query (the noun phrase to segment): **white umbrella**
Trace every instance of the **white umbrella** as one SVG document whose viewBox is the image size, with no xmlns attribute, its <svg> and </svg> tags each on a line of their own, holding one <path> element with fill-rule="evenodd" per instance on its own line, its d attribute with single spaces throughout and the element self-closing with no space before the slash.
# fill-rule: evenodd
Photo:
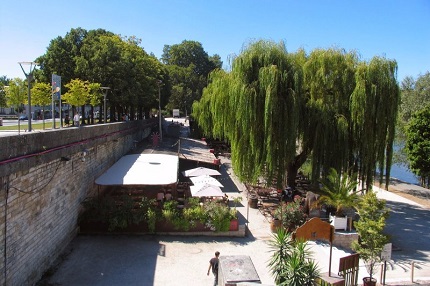
<svg viewBox="0 0 430 286">
<path fill-rule="evenodd" d="M 201 176 L 191 177 L 190 179 L 193 183 L 195 185 L 204 184 L 202 185 L 207 184 L 220 187 L 224 187 L 218 180 L 208 175 L 205 175 Z"/>
<path fill-rule="evenodd" d="M 191 193 L 193 197 L 222 197 L 225 195 L 220 188 L 221 187 L 206 184 L 204 185 L 200 184 L 202 185 L 196 185 L 190 186 Z"/>
<path fill-rule="evenodd" d="M 181 173 L 186 177 L 192 177 L 205 175 L 214 176 L 221 175 L 221 173 L 216 170 L 208 168 L 202 167 L 198 167 L 193 169 L 187 170 Z"/>
</svg>

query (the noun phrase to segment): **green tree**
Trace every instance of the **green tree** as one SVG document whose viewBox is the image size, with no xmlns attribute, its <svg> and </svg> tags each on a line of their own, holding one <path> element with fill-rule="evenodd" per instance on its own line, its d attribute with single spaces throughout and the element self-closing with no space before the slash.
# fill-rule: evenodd
<svg viewBox="0 0 430 286">
<path fill-rule="evenodd" d="M 406 150 L 411 169 L 416 175 L 420 177 L 421 185 L 425 187 L 430 187 L 430 113 L 430 104 L 423 109 L 414 113 L 410 120 L 406 130 Z"/>
<path fill-rule="evenodd" d="M 0 76 L 0 107 L 7 107 L 6 93 L 6 89 L 5 86 L 9 86 L 9 79 L 5 76 Z"/>
<path fill-rule="evenodd" d="M 203 89 L 207 84 L 207 78 L 209 73 L 214 69 L 221 68 L 222 64 L 219 55 L 208 56 L 207 52 L 203 48 L 200 42 L 184 40 L 181 44 L 171 45 L 165 45 L 163 49 L 162 62 L 166 65 L 169 76 L 169 86 L 171 86 L 171 92 L 167 106 L 168 109 L 179 108 L 183 110 L 191 110 L 191 106 L 194 101 L 201 98 Z"/>
<path fill-rule="evenodd" d="M 344 50 L 331 48 L 333 49 L 317 49 L 311 52 L 303 64 L 305 94 L 305 108 L 300 114 L 301 127 L 299 132 L 302 136 L 302 152 L 307 152 L 311 155 L 312 169 L 312 179 L 316 182 L 322 173 L 332 167 L 339 171 L 348 169 L 351 164 L 353 148 L 350 143 L 351 118 L 350 113 L 350 97 L 355 87 L 355 69 L 359 57 L 353 52 L 348 53 Z M 291 179 L 295 179 L 295 172 Z"/>
<path fill-rule="evenodd" d="M 397 65 L 396 61 L 378 57 L 374 57 L 369 63 L 362 63 L 357 67 L 356 74 L 356 86 L 351 97 L 352 137 L 354 141 L 354 145 L 355 159 L 359 161 L 359 168 L 360 180 L 365 183 L 367 189 L 371 189 L 376 168 L 378 167 L 380 175 L 380 181 L 382 184 L 382 176 L 385 172 L 386 178 L 385 185 L 389 186 L 390 173 L 393 151 L 393 145 L 395 134 L 395 127 L 400 101 L 400 93 L 398 84 L 396 79 L 397 69 Z"/>
<path fill-rule="evenodd" d="M 139 46 L 140 40 L 133 37 L 127 38 L 122 38 L 116 35 L 106 35 L 103 34 L 85 39 L 84 44 L 81 50 L 81 56 L 77 58 L 77 70 L 87 79 L 92 82 L 100 82 L 103 86 L 107 86 L 112 89 L 107 95 L 107 102 L 111 107 L 111 119 L 115 118 L 113 112 L 134 114 L 136 110 L 142 119 L 143 109 L 149 110 L 151 106 L 157 106 L 158 93 L 157 80 L 162 77 L 163 69 L 161 65 L 154 57 L 150 56 Z"/>
<path fill-rule="evenodd" d="M 358 205 L 357 209 L 359 216 L 359 220 L 354 223 L 357 232 L 359 236 L 359 241 L 354 241 L 352 244 L 352 249 L 357 252 L 364 261 L 371 279 L 377 269 L 375 267 L 376 263 L 380 261 L 380 255 L 385 244 L 389 241 L 387 235 L 383 233 L 387 219 L 389 215 L 389 211 L 386 207 L 385 201 L 378 199 L 373 191 L 366 193 Z"/>
<path fill-rule="evenodd" d="M 420 110 L 425 106 L 430 103 L 430 72 L 428 72 L 423 75 L 418 76 L 417 80 L 411 77 L 407 77 L 402 81 L 400 90 L 401 96 L 401 103 L 399 107 L 399 113 L 396 131 L 396 143 L 399 147 L 394 154 L 394 162 L 409 166 L 410 162 L 408 160 L 407 152 L 405 148 L 406 136 L 406 128 L 414 113 Z"/>
<path fill-rule="evenodd" d="M 425 106 L 430 103 L 430 72 L 428 72 L 423 75 L 419 76 L 416 81 L 411 77 L 407 77 L 402 81 L 401 88 L 401 104 L 399 108 L 399 118 L 402 125 L 404 127 L 408 124 L 414 113 L 420 110 Z M 398 130 L 402 132 L 402 129 Z"/>
<path fill-rule="evenodd" d="M 76 107 L 76 111 L 74 112 L 78 113 L 78 107 L 81 106 L 82 108 L 82 114 L 85 114 L 85 111 L 83 107 L 88 101 L 89 99 L 89 92 L 88 88 L 89 82 L 87 81 L 83 81 L 79 79 L 72 79 L 70 82 L 65 85 L 68 90 L 69 91 L 64 94 L 63 94 L 62 98 L 64 102 L 74 106 Z M 82 116 L 82 120 L 84 123 L 84 116 Z"/>
<path fill-rule="evenodd" d="M 389 167 L 391 166 L 392 148 L 399 95 L 396 79 L 397 62 L 381 58 L 375 58 L 368 62 L 359 62 L 356 54 L 337 49 L 315 50 L 308 56 L 301 50 L 294 54 L 288 54 L 283 43 L 277 44 L 265 41 L 258 41 L 249 45 L 233 60 L 231 73 L 216 71 L 211 74 L 209 83 L 201 100 L 193 105 L 193 115 L 206 135 L 226 139 L 231 142 L 233 167 L 242 181 L 253 182 L 263 176 L 268 184 L 283 187 L 287 173 L 287 184 L 293 187 L 298 169 L 310 156 L 312 163 L 312 181 L 317 182 L 332 166 L 340 172 L 347 171 L 359 173 L 367 188 L 371 188 L 376 167 L 381 171 L 385 168 L 389 179 Z"/>
<path fill-rule="evenodd" d="M 20 113 L 24 111 L 24 107 L 23 106 L 28 100 L 27 88 L 26 81 L 23 80 L 18 78 L 16 78 L 9 81 L 9 88 L 5 89 L 6 101 L 8 106 L 12 106 L 13 107 Z"/>
<path fill-rule="evenodd" d="M 49 105 L 52 101 L 52 92 L 51 87 L 48 83 L 38 82 L 33 85 L 31 90 L 32 102 L 35 105 L 44 106 Z"/>
</svg>

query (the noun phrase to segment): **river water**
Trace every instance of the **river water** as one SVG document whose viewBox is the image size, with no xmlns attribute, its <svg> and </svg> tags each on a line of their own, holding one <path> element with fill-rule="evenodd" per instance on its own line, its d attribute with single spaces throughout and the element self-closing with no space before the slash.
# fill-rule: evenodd
<svg viewBox="0 0 430 286">
<path fill-rule="evenodd" d="M 417 176 L 416 176 L 405 166 L 397 164 L 393 164 L 391 167 L 391 172 L 390 177 L 392 178 L 396 178 L 402 181 L 407 183 L 419 185 L 419 180 Z"/>
</svg>

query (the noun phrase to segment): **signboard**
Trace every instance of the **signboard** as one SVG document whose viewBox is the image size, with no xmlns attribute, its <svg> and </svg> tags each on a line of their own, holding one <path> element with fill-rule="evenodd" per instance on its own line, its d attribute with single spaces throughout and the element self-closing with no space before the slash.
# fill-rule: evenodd
<svg viewBox="0 0 430 286">
<path fill-rule="evenodd" d="M 391 259 L 392 247 L 392 243 L 389 243 L 385 244 L 382 250 L 381 255 L 381 260 L 386 261 L 390 261 Z"/>
<path fill-rule="evenodd" d="M 61 76 L 60 76 L 53 74 L 52 75 L 52 87 L 53 99 L 56 100 L 61 100 Z"/>
</svg>

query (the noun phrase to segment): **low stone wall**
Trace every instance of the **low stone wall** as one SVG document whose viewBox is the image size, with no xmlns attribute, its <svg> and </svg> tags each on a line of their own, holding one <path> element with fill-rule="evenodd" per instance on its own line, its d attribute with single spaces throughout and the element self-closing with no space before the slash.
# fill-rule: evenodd
<svg viewBox="0 0 430 286">
<path fill-rule="evenodd" d="M 0 181 L 1 185 L 0 206 L 0 239 L 2 243 L 0 259 L 0 285 L 33 285 L 52 264 L 77 233 L 77 221 L 82 202 L 90 192 L 97 192 L 97 187 L 93 181 L 133 147 L 136 141 L 140 141 L 151 133 L 155 123 L 151 121 L 131 121 L 108 124 L 66 128 L 43 132 L 24 133 L 20 136 L 0 137 Z"/>
<path fill-rule="evenodd" d="M 351 250 L 351 245 L 353 241 L 358 241 L 358 234 L 355 232 L 337 232 L 337 230 L 334 234 L 333 240 L 332 244 L 337 247 L 340 247 L 349 250 Z"/>
</svg>

